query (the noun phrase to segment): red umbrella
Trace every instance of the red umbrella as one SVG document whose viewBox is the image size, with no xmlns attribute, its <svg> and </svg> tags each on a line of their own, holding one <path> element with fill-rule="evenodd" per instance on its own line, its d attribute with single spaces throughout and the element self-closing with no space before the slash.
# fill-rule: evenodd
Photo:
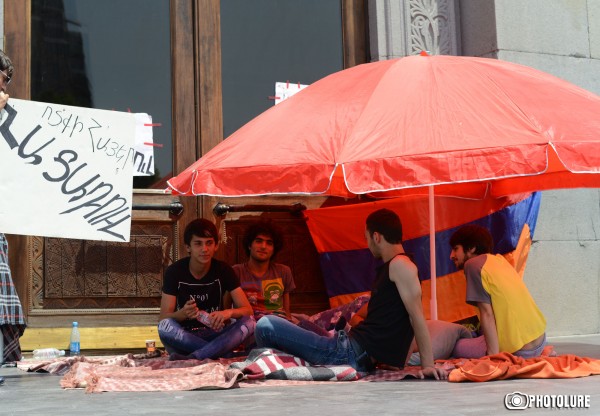
<svg viewBox="0 0 600 416">
<path fill-rule="evenodd" d="M 357 66 L 328 76 L 253 119 L 168 183 L 171 193 L 188 195 L 241 196 L 286 194 L 347 196 L 358 193 L 384 197 L 420 193 L 430 193 L 430 211 L 432 278 L 432 320 L 437 318 L 435 303 L 435 227 L 433 223 L 433 185 L 437 194 L 475 197 L 496 196 L 547 189 L 600 186 L 600 97 L 555 77 L 528 67 L 493 59 L 446 56 L 412 56 Z"/>
<path fill-rule="evenodd" d="M 174 194 L 230 196 L 288 194 L 323 194 L 327 195 L 370 194 L 384 196 L 421 192 L 418 188 L 436 185 L 436 194 L 482 196 L 486 191 L 497 196 L 536 190 L 600 186 L 600 97 L 555 77 L 528 67 L 493 59 L 449 56 L 413 56 L 361 65 L 335 73 L 311 85 L 289 99 L 263 113 L 245 125 L 168 183 Z"/>
</svg>

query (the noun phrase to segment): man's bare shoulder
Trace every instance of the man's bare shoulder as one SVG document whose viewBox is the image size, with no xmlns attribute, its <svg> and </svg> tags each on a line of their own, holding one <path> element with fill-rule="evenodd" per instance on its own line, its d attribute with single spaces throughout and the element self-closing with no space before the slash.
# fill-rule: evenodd
<svg viewBox="0 0 600 416">
<path fill-rule="evenodd" d="M 390 279 L 394 280 L 397 278 L 411 278 L 417 276 L 417 267 L 407 256 L 403 255 L 397 255 L 390 261 Z"/>
</svg>

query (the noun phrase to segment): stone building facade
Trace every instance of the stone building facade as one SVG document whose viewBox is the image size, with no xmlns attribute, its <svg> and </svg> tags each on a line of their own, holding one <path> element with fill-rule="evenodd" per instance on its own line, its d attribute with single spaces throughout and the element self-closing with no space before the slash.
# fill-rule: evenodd
<svg viewBox="0 0 600 416">
<path fill-rule="evenodd" d="M 525 2 L 517 0 L 365 0 L 368 18 L 368 37 L 370 60 L 374 61 L 412 55 L 423 49 L 431 53 L 496 58 L 526 65 L 548 72 L 600 95 L 600 0 L 529 0 Z M 541 209 L 525 276 L 525 280 L 548 320 L 548 335 L 552 336 L 600 333 L 600 190 L 596 189 L 550 191 L 543 193 Z M 0 46 L 4 45 L 5 1 L 0 0 Z"/>
</svg>

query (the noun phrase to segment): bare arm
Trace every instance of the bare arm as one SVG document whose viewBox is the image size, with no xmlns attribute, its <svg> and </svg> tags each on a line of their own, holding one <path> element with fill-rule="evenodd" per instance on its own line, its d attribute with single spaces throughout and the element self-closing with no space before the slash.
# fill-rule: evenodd
<svg viewBox="0 0 600 416">
<path fill-rule="evenodd" d="M 422 378 L 426 376 L 432 377 L 436 379 L 446 379 L 448 375 L 446 371 L 440 368 L 435 368 L 434 363 L 430 337 L 425 318 L 423 313 L 421 299 L 421 289 L 415 265 L 403 256 L 399 256 L 394 258 L 390 264 L 390 279 L 395 283 L 401 298 L 409 314 L 421 358 Z"/>
<path fill-rule="evenodd" d="M 186 303 L 182 309 L 176 311 L 176 296 L 170 295 L 163 292 L 162 294 L 160 311 L 159 318 L 160 320 L 168 318 L 173 318 L 179 322 L 183 321 L 187 319 L 193 319 L 197 317 L 199 311 L 194 300 L 190 300 Z"/>
<path fill-rule="evenodd" d="M 290 294 L 288 293 L 284 293 L 283 298 L 283 305 L 286 316 L 288 320 L 291 320 L 292 318 L 291 313 L 290 298 Z"/>
<path fill-rule="evenodd" d="M 481 327 L 487 346 L 487 354 L 490 355 L 499 353 L 499 344 L 496 325 L 495 320 L 495 316 L 491 304 L 479 302 L 478 301 L 477 306 L 480 312 L 480 317 Z"/>
<path fill-rule="evenodd" d="M 229 309 L 233 312 L 231 318 L 240 318 L 244 316 L 249 316 L 253 314 L 253 310 L 246 296 L 244 291 L 239 287 L 231 291 L 231 295 L 233 302 L 234 309 Z"/>
<path fill-rule="evenodd" d="M 232 308 L 233 303 L 230 292 L 226 292 L 223 299 L 224 308 L 227 309 Z"/>
<path fill-rule="evenodd" d="M 248 316 L 253 314 L 252 308 L 243 290 L 239 287 L 230 292 L 230 294 L 233 304 L 232 308 L 217 311 L 210 313 L 211 328 L 217 330 L 221 329 L 230 318 L 240 318 L 244 316 Z M 224 303 L 226 299 L 224 296 Z"/>
</svg>

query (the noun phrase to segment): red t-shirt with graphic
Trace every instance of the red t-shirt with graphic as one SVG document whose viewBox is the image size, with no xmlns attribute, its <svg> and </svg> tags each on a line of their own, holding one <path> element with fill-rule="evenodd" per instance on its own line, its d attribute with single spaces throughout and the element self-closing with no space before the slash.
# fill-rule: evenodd
<svg viewBox="0 0 600 416">
<path fill-rule="evenodd" d="M 244 291 L 253 309 L 256 320 L 265 315 L 274 314 L 285 317 L 285 312 L 283 302 L 284 293 L 289 293 L 296 288 L 291 271 L 289 267 L 283 264 L 271 263 L 266 273 L 260 277 L 253 274 L 250 270 L 247 263 L 233 265 L 233 268 L 240 281 L 240 286 Z"/>
</svg>

